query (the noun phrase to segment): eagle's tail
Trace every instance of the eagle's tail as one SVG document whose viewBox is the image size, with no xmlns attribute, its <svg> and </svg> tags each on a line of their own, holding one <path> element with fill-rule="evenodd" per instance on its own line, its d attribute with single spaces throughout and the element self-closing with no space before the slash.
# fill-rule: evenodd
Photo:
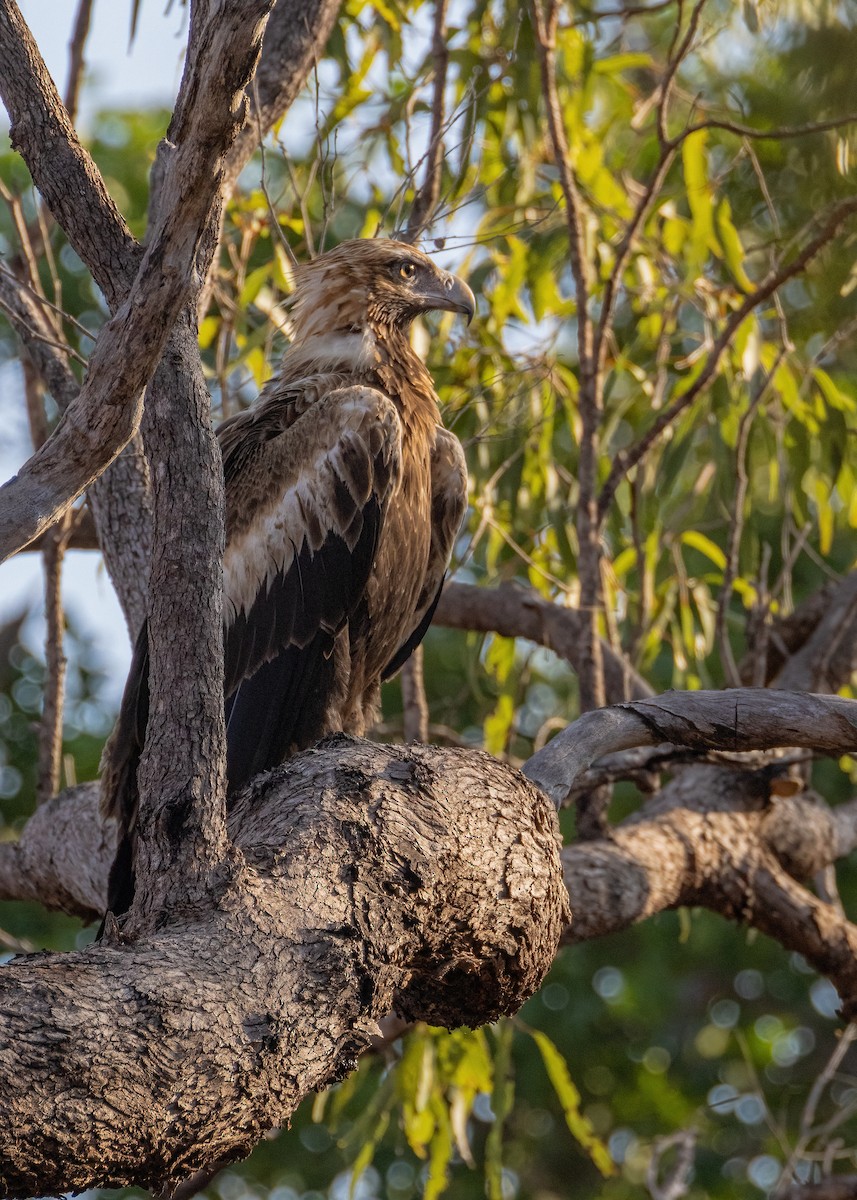
<svg viewBox="0 0 857 1200">
<path fill-rule="evenodd" d="M 149 663 L 147 627 L 144 623 L 138 636 L 117 722 L 102 754 L 101 797 L 101 810 L 103 818 L 113 818 L 118 825 L 117 848 L 108 879 L 107 910 L 118 916 L 127 911 L 133 898 L 136 851 L 136 833 L 139 803 L 137 772 L 144 743 L 149 707 Z"/>
</svg>

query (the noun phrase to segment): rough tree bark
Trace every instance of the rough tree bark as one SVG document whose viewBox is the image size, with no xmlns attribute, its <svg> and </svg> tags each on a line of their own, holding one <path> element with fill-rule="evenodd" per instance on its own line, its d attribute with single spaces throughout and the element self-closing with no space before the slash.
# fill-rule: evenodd
<svg viewBox="0 0 857 1200">
<path fill-rule="evenodd" d="M 389 748 L 336 738 L 250 785 L 232 814 L 233 852 L 209 905 L 166 917 L 147 935 L 66 955 L 39 955 L 17 960 L 0 972 L 0 1117 L 15 1134 L 0 1150 L 3 1195 L 55 1194 L 97 1185 L 170 1189 L 194 1171 L 244 1156 L 269 1128 L 284 1123 L 303 1096 L 348 1072 L 382 1018 L 393 1009 L 407 1018 L 452 1026 L 482 1023 L 514 1010 L 537 988 L 553 959 L 568 913 L 554 812 L 544 796 L 509 768 L 479 753 Z"/>
</svg>

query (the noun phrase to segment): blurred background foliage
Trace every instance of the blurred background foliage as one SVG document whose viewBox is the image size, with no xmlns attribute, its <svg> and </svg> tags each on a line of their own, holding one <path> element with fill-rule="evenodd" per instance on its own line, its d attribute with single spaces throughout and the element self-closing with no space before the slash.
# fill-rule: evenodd
<svg viewBox="0 0 857 1200">
<path fill-rule="evenodd" d="M 432 1195 L 622 1200 L 651 1195 L 650 1164 L 672 1134 L 697 1139 L 686 1195 L 693 1198 L 775 1195 L 784 1180 L 809 1177 L 820 1162 L 857 1166 L 857 1063 L 838 1036 L 835 992 L 798 958 L 705 912 L 679 912 L 605 941 L 563 950 L 546 985 L 515 1020 L 476 1034 L 417 1030 L 364 1061 L 357 1073 L 206 1189 L 223 1200 L 365 1200 Z M 605 524 L 605 634 L 656 690 L 721 686 L 727 679 L 716 623 L 720 604 L 733 660 L 753 659 L 762 625 L 855 565 L 857 254 L 852 226 L 741 325 L 710 384 L 617 490 Z M 480 307 L 470 330 L 444 316 L 415 331 L 442 396 L 446 422 L 466 444 L 471 480 L 471 510 L 456 553 L 456 579 L 487 585 L 514 579 L 565 605 L 578 598 L 575 514 L 579 432 L 576 314 L 562 195 L 546 132 L 533 30 L 525 9 L 504 0 L 452 0 L 447 16 L 448 65 L 441 205 L 423 246 L 470 280 Z M 343 238 L 401 230 L 423 173 L 431 114 L 433 5 L 416 0 L 349 0 L 312 84 L 244 175 L 229 209 L 212 302 L 199 330 L 217 420 L 252 400 L 288 343 L 289 255 L 311 255 Z M 854 190 L 855 124 L 767 140 L 715 127 L 686 138 L 630 251 L 608 342 L 599 477 L 697 377 L 724 322 L 783 253 L 797 252 L 821 213 Z M 656 105 L 682 5 L 655 2 L 616 16 L 619 6 L 604 0 L 567 6 L 558 31 L 559 92 L 575 172 L 586 207 L 585 241 L 597 310 L 629 215 L 657 160 Z M 672 137 L 697 120 L 717 119 L 760 131 L 832 121 L 857 110 L 855 8 L 841 1 L 707 0 L 692 51 L 681 64 L 667 122 Z M 433 739 L 482 745 L 517 762 L 578 710 L 575 675 L 548 652 L 520 640 L 432 629 L 425 647 Z M 0 630 L 0 836 L 13 837 L 31 808 L 42 661 L 23 614 Z M 87 142 L 133 232 L 144 232 L 148 173 L 166 113 L 108 111 L 93 121 Z M 70 624 L 65 779 L 92 777 L 110 718 L 97 666 Z M 69 342 L 85 357 L 106 314 L 103 299 L 56 228 L 43 265 L 45 290 L 76 320 L 65 322 Z M 7 905 L 0 921 L 9 948 L 71 945 L 90 934 L 28 905 Z M 4 151 L 0 175 L 33 220 L 37 206 L 19 159 Z M 850 793 L 852 763 L 819 766 L 815 782 L 832 803 Z M 396 682 L 385 693 L 383 737 L 401 735 L 401 698 Z M 856 900 L 854 872 L 844 864 L 838 875 L 845 906 Z M 20 352 L 8 327 L 0 322 L 0 357 L 14 361 Z M 15 254 L 14 229 L 0 207 L 0 249 Z M 735 546 L 733 587 L 723 594 L 731 544 Z M 673 1167 L 679 1146 L 663 1151 L 661 1177 Z M 629 787 L 618 797 L 625 812 L 640 801 Z"/>
</svg>

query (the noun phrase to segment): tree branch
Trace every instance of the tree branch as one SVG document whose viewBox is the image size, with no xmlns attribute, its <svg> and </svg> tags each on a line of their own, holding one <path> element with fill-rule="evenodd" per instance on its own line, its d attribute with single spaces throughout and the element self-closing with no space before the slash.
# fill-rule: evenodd
<svg viewBox="0 0 857 1200">
<path fill-rule="evenodd" d="M 435 0 L 435 9 L 432 48 L 434 64 L 434 78 L 431 114 L 431 126 L 428 145 L 425 177 L 415 196 L 403 238 L 406 242 L 416 242 L 431 222 L 439 201 L 444 157 L 443 135 L 445 106 L 444 102 L 449 55 L 446 32 L 446 14 L 449 0 Z"/>
<path fill-rule="evenodd" d="M 595 332 L 590 306 L 592 295 L 592 271 L 586 250 L 584 226 L 586 207 L 577 185 L 565 128 L 556 75 L 556 39 L 559 17 L 558 0 L 532 0 L 531 9 L 549 137 L 564 199 L 571 270 L 575 285 L 579 375 L 579 410 L 581 425 L 578 470 L 578 501 L 576 515 L 581 622 L 578 673 L 581 710 L 601 708 L 606 702 L 602 648 L 597 621 L 602 611 L 600 523 L 596 501 L 600 430 L 603 407 L 603 379 L 599 370 Z"/>
<path fill-rule="evenodd" d="M 839 992 L 844 1017 L 851 1020 L 857 1012 L 857 928 L 790 876 L 777 857 L 778 829 L 767 825 L 777 809 L 764 788 L 751 798 L 746 770 L 708 766 L 685 771 L 662 797 L 655 815 L 638 815 L 611 831 L 611 838 L 565 847 L 562 858 L 574 918 L 563 940 L 574 943 L 617 932 L 662 911 L 682 906 L 700 906 L 759 929 L 790 950 L 799 952 L 820 972 L 829 977 Z M 834 846 L 821 843 L 825 821 L 820 822 L 816 842 L 825 857 L 834 854 Z M 810 821 L 812 805 L 804 804 L 791 818 Z M 792 842 L 800 835 L 793 823 L 789 825 Z M 763 773 L 757 774 L 757 785 L 765 783 Z"/>
<path fill-rule="evenodd" d="M 423 669 L 424 653 L 420 644 L 405 663 L 400 676 L 403 706 L 403 735 L 407 743 L 427 743 L 429 739 L 429 709 L 425 690 Z"/>
<path fill-rule="evenodd" d="M 111 197 L 95 164 L 80 143 L 70 119 L 31 34 L 14 0 L 0 0 L 0 38 L 4 47 L 3 64 L 0 70 L 0 95 L 10 117 L 12 143 L 24 159 L 45 202 L 97 282 L 111 307 L 116 310 L 130 287 L 143 255 Z"/>
<path fill-rule="evenodd" d="M 605 754 L 625 749 L 669 743 L 699 750 L 720 749 L 732 752 L 783 747 L 803 747 L 839 756 L 857 750 L 857 701 L 830 696 L 752 688 L 671 693 L 584 714 L 524 763 L 523 771 L 560 807 L 580 774 Z"/>
<path fill-rule="evenodd" d="M 198 24 L 205 28 L 196 54 L 189 53 L 176 116 L 170 130 L 176 140 L 162 147 L 164 194 L 170 200 L 159 216 L 128 298 L 98 336 L 84 388 L 46 444 L 0 492 L 5 511 L 0 523 L 0 558 L 6 558 L 53 522 L 65 506 L 85 489 L 133 436 L 141 415 L 140 392 L 154 369 L 179 310 L 194 288 L 193 270 L 200 235 L 219 196 L 221 159 L 243 118 L 242 89 L 254 65 L 269 0 L 259 0 L 245 8 L 241 24 L 221 20 L 220 5 L 198 5 Z M 1 0 L 0 31 L 30 37 L 11 0 Z M 15 144 L 22 146 L 21 128 L 29 128 L 15 105 Z M 54 91 L 48 98 L 56 121 L 61 107 Z M 57 132 L 70 143 L 76 140 L 70 126 Z M 122 221 L 117 211 L 113 219 L 113 241 Z M 79 157 L 70 155 L 69 170 L 80 168 Z M 98 191 L 90 171 L 88 192 Z M 121 250 L 133 257 L 124 237 Z M 58 157 L 67 158 L 65 142 Z M 53 179 L 50 170 L 39 173 Z"/>
<path fill-rule="evenodd" d="M 495 632 L 508 637 L 523 637 L 546 647 L 567 661 L 577 672 L 580 661 L 581 614 L 576 610 L 547 601 L 534 590 L 507 581 L 492 589 L 452 582 L 445 585 L 434 619 L 437 625 L 481 632 Z M 640 699 L 653 694 L 651 687 L 633 669 L 628 661 L 618 656 L 607 643 L 601 642 L 606 692 L 610 703 L 618 703 L 627 698 Z"/>
<path fill-rule="evenodd" d="M 69 71 L 64 102 L 71 123 L 75 120 L 81 84 L 85 67 L 84 58 L 85 47 L 90 28 L 93 0 L 79 0 L 72 37 L 69 47 Z"/>
<path fill-rule="evenodd" d="M 242 171 L 258 147 L 260 136 L 264 137 L 282 118 L 296 98 L 321 55 L 341 9 L 341 0 L 276 0 L 266 28 L 252 96 L 244 124 L 227 156 L 224 168 L 224 192 L 230 195 Z"/>
<path fill-rule="evenodd" d="M 846 576 L 830 593 L 826 601 L 821 619 L 803 645 L 788 658 L 776 678 L 775 686 L 782 689 L 813 688 L 834 691 L 849 679 L 857 657 L 857 639 L 854 635 L 857 622 L 857 570 Z"/>
</svg>

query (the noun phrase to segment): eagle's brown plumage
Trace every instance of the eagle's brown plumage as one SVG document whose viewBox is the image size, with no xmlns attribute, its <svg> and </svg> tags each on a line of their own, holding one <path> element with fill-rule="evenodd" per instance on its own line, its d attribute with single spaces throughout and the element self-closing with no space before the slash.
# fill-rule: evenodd
<svg viewBox="0 0 857 1200">
<path fill-rule="evenodd" d="M 466 504 L 466 467 L 458 439 L 443 428 L 431 376 L 408 342 L 407 329 L 418 314 L 437 308 L 473 315 L 474 299 L 466 283 L 441 271 L 421 251 L 397 241 L 357 240 L 344 243 L 297 270 L 292 345 L 255 406 L 223 423 L 218 432 L 223 458 L 226 500 L 226 548 L 224 558 L 225 700 L 230 794 L 256 775 L 335 730 L 362 734 L 375 713 L 381 680 L 398 670 L 426 633 Z M 133 852 L 137 805 L 136 773 L 148 715 L 148 662 L 145 625 L 137 644 L 117 726 L 106 751 L 102 788 L 105 812 L 118 818 L 122 833 L 110 883 L 109 908 L 124 912 L 133 896 Z"/>
</svg>

